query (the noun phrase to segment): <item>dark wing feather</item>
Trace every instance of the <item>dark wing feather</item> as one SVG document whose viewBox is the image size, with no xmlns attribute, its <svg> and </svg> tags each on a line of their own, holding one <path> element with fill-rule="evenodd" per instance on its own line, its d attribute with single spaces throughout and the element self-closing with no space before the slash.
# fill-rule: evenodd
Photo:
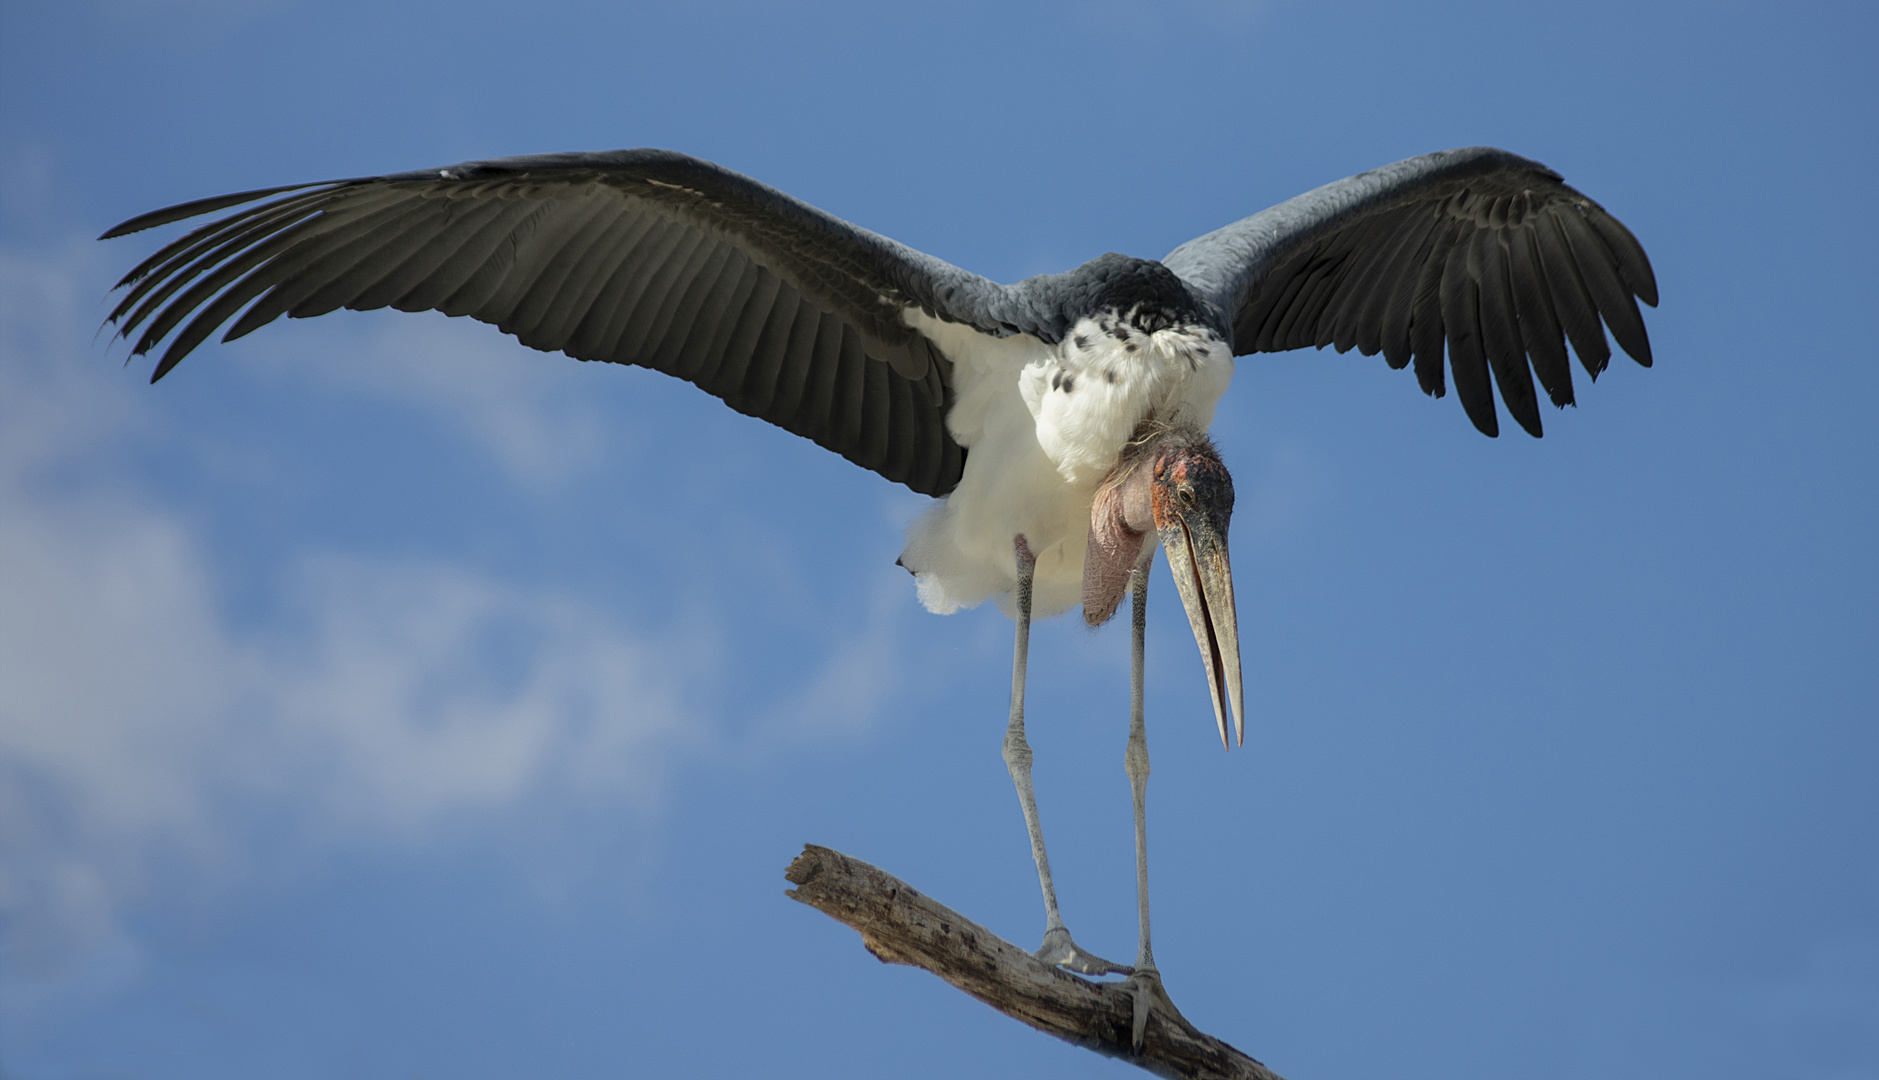
<svg viewBox="0 0 1879 1080">
<path fill-rule="evenodd" d="M 923 494 L 945 495 L 959 479 L 965 455 L 944 426 L 953 398 L 951 364 L 934 345 L 902 321 L 908 307 L 994 335 L 1056 331 L 1052 313 L 1029 297 L 830 216 L 781 192 L 704 161 L 662 150 L 501 158 L 426 171 L 261 190 L 194 202 L 134 218 L 105 233 L 105 239 L 247 203 L 255 204 L 199 228 L 148 257 L 118 284 L 128 292 L 109 317 L 140 355 L 168 341 L 152 381 L 232 319 L 224 340 L 240 337 L 281 316 L 308 317 L 340 308 L 436 310 L 489 322 L 531 346 L 589 360 L 641 365 L 689 380 L 737 409 L 797 433 Z"/>
<path fill-rule="evenodd" d="M 1636 301 L 1657 305 L 1657 285 L 1644 249 L 1622 224 L 1543 165 L 1498 149 L 1471 148 L 1424 155 L 1330 184 L 1182 245 L 1162 261 L 1227 316 L 1237 354 L 1327 345 L 1385 355 L 1393 368 L 1413 360 L 1421 387 L 1434 397 L 1445 393 L 1443 355 L 1465 410 L 1478 430 L 1493 436 L 1498 429 L 1489 374 L 1510 414 L 1533 436 L 1542 432 L 1533 374 L 1556 406 L 1574 401 L 1565 340 L 1595 378 L 1611 356 L 1601 320 L 1621 347 L 1644 367 L 1651 364 L 1650 345 Z"/>
</svg>

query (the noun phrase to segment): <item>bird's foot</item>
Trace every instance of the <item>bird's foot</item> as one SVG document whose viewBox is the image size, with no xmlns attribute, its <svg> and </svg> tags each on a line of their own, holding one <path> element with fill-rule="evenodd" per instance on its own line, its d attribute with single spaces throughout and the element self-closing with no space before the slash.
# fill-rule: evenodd
<svg viewBox="0 0 1879 1080">
<path fill-rule="evenodd" d="M 1045 963 L 1066 968 L 1085 975 L 1121 974 L 1128 975 L 1134 970 L 1130 967 L 1113 963 L 1082 950 L 1072 939 L 1066 927 L 1058 926 L 1047 931 L 1042 944 L 1035 955 Z"/>
<path fill-rule="evenodd" d="M 1151 1012 L 1158 1006 L 1175 1015 L 1179 1015 L 1168 998 L 1156 969 L 1152 967 L 1138 967 L 1129 976 L 1125 984 L 1133 999 L 1132 1048 L 1138 1055 L 1143 1049 L 1147 1023 Z"/>
</svg>

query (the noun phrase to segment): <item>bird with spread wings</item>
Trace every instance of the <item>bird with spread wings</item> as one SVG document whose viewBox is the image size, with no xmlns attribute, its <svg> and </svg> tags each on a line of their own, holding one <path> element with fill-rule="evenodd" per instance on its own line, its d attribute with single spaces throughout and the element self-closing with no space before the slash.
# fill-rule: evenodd
<svg viewBox="0 0 1879 1080">
<path fill-rule="evenodd" d="M 1331 345 L 1413 368 L 1422 391 L 1441 398 L 1451 383 L 1470 422 L 1489 437 L 1500 430 L 1494 396 L 1527 434 L 1542 435 L 1538 385 L 1558 408 L 1576 401 L 1567 343 L 1594 380 L 1612 356 L 1605 330 L 1642 366 L 1652 358 L 1637 300 L 1656 306 L 1657 286 L 1643 247 L 1618 220 L 1542 164 L 1489 147 L 1431 153 L 1334 182 L 1181 245 L 1158 261 L 1107 254 L 1071 271 L 1002 285 L 839 219 L 756 181 L 705 161 L 661 149 L 538 155 L 239 193 L 149 212 L 108 230 L 106 239 L 240 206 L 159 249 L 127 274 L 110 321 L 138 355 L 163 347 L 153 382 L 223 326 L 227 342 L 277 319 L 356 309 L 436 310 L 489 323 L 535 349 L 663 371 L 937 501 L 914 525 L 901 557 L 928 608 L 944 613 L 994 598 L 1016 618 L 1012 700 L 1004 747 L 1029 834 L 1047 911 L 1041 958 L 1088 974 L 1123 973 L 1136 985 L 1136 1045 L 1158 980 L 1150 946 L 1145 834 L 1146 748 L 1142 680 L 1148 566 L 1157 547 L 1165 553 L 1203 659 L 1220 740 L 1243 736 L 1243 692 L 1227 537 L 1233 502 L 1232 479 L 1206 432 L 1240 355 Z M 1035 801 L 1023 710 L 1029 620 L 1080 605 L 1092 625 L 1111 618 L 1126 592 L 1133 597 L 1132 721 L 1125 761 L 1134 799 L 1140 936 L 1134 965 L 1115 964 L 1078 947 L 1060 918 Z"/>
</svg>

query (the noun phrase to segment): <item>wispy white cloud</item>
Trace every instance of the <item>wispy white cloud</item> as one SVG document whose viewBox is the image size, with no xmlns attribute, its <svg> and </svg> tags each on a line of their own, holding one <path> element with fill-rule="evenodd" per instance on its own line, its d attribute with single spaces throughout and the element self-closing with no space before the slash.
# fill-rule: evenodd
<svg viewBox="0 0 1879 1080">
<path fill-rule="evenodd" d="M 444 559 L 317 550 L 271 551 L 265 618 L 236 617 L 196 520 L 145 485 L 131 465 L 141 447 L 193 436 L 164 421 L 161 398 L 107 362 L 90 336 L 107 277 L 91 247 L 79 241 L 50 254 L 0 253 L 0 1028 L 111 996 L 140 977 L 142 954 L 126 914 L 211 901 L 259 869 L 345 847 L 420 845 L 480 834 L 532 838 L 520 856 L 544 882 L 565 871 L 540 865 L 542 841 L 570 816 L 599 811 L 651 824 L 673 767 L 694 759 L 758 759 L 791 743 L 865 735 L 900 681 L 900 621 L 911 608 L 898 570 L 878 575 L 866 623 L 844 632 L 774 701 L 749 701 L 756 723 L 720 726 L 707 715 L 722 677 L 723 633 L 709 622 L 639 626 L 574 594 L 511 582 Z M 279 378 L 344 394 L 367 393 L 458 427 L 518 486 L 572 484 L 601 457 L 601 421 L 579 390 L 575 363 L 517 364 L 517 350 L 480 325 L 394 317 L 369 330 L 366 349 L 301 364 L 269 364 Z M 209 481 L 254 487 L 238 447 L 191 445 Z"/>
<path fill-rule="evenodd" d="M 705 716 L 721 673 L 723 635 L 708 623 L 642 628 L 581 598 L 440 560 L 312 550 L 276 552 L 269 561 L 289 568 L 265 584 L 267 617 L 235 619 L 208 548 L 189 516 L 146 488 L 127 465 L 150 440 L 186 437 L 160 415 L 160 398 L 107 362 L 89 335 L 106 275 L 82 241 L 56 253 L 0 253 L 0 1023 L 110 994 L 138 978 L 140 952 L 126 913 L 209 898 L 271 860 L 306 860 L 340 847 L 428 844 L 470 828 L 533 838 L 559 831 L 541 823 L 595 810 L 652 822 L 667 775 L 684 759 L 758 758 L 788 743 L 865 735 L 902 670 L 897 626 L 910 608 L 898 570 L 881 574 L 865 626 L 828 632 L 832 643 L 790 693 L 748 725 L 721 726 Z M 597 460 L 601 427 L 561 364 L 524 365 L 487 327 L 387 318 L 363 351 L 314 364 L 273 364 L 278 378 L 383 398 L 458 426 L 519 485 L 564 483 Z M 228 482 L 226 464 L 210 453 L 198 464 Z"/>
<path fill-rule="evenodd" d="M 283 378 L 324 384 L 390 401 L 419 411 L 458 431 L 483 448 L 513 481 L 534 486 L 562 484 L 602 462 L 603 423 L 580 394 L 585 380 L 595 373 L 561 356 L 534 353 L 485 324 L 433 314 L 390 313 L 380 316 L 348 315 L 353 320 L 375 318 L 376 326 L 362 349 L 335 350 L 307 344 L 313 338 L 280 333 L 282 328 L 269 327 L 259 332 L 271 336 L 270 350 L 302 359 L 257 367 Z"/>
<path fill-rule="evenodd" d="M 306 562 L 294 591 L 299 609 L 312 612 L 314 630 L 262 662 L 267 700 L 300 775 L 286 783 L 304 787 L 322 820 L 342 829 L 384 829 L 417 837 L 442 816 L 526 802 L 551 789 L 563 796 L 625 800 L 646 807 L 657 796 L 662 751 L 702 737 L 685 719 L 684 687 L 707 673 L 696 668 L 699 651 L 623 629 L 607 615 L 568 597 L 526 591 L 450 567 L 321 558 Z M 267 759 L 277 761 L 281 747 L 267 747 Z"/>
<path fill-rule="evenodd" d="M 890 692 L 907 681 L 899 630 L 902 620 L 912 612 L 910 577 L 896 566 L 876 574 L 871 584 L 868 610 L 862 625 L 835 641 L 823 662 L 799 687 L 769 710 L 753 731 L 748 750 L 759 755 L 777 744 L 841 736 L 856 736 L 874 730 Z"/>
<path fill-rule="evenodd" d="M 78 250 L 36 258 L 0 253 L 0 950 L 0 1006 L 11 1007 L 107 971 L 134 972 L 134 953 L 119 920 L 181 862 L 195 881 L 226 879 L 252 857 L 246 821 L 282 820 L 301 843 L 418 843 L 456 819 L 544 805 L 652 806 L 676 750 L 709 742 L 710 728 L 687 721 L 686 696 L 714 651 L 670 633 L 648 634 L 572 596 L 506 583 L 455 565 L 310 552 L 288 553 L 293 572 L 277 588 L 284 616 L 259 627 L 235 624 L 220 607 L 216 576 L 186 518 L 141 493 L 120 466 L 139 432 L 153 430 L 126 380 L 84 349 L 84 313 L 96 306 L 86 254 Z M 478 408 L 522 471 L 567 460 L 566 446 L 527 433 L 541 418 L 503 418 L 495 405 L 457 398 L 472 413 Z"/>
</svg>

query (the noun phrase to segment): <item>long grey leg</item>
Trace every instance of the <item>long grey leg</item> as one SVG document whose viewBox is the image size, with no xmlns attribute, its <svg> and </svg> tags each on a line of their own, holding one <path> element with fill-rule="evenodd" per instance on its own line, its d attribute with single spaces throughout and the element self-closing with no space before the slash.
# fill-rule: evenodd
<svg viewBox="0 0 1879 1080">
<path fill-rule="evenodd" d="M 1138 895 L 1139 939 L 1137 958 L 1129 982 L 1134 997 L 1132 1045 L 1138 1053 L 1142 1049 L 1150 1011 L 1157 1001 L 1168 1004 L 1152 954 L 1146 844 L 1145 797 L 1150 768 L 1146 741 L 1144 699 L 1145 665 L 1146 593 L 1154 548 L 1149 547 L 1149 556 L 1139 562 L 1131 573 L 1132 618 L 1131 722 L 1125 757 L 1125 769 L 1131 785 L 1133 799 Z"/>
<path fill-rule="evenodd" d="M 1131 723 L 1125 756 L 1125 769 L 1131 785 L 1133 800 L 1138 893 L 1139 943 L 1135 970 L 1140 973 L 1156 972 L 1151 945 L 1146 841 L 1145 796 L 1150 767 L 1146 742 L 1144 700 L 1146 599 L 1149 564 L 1145 561 L 1132 572 L 1132 611 L 1133 619 L 1131 705 Z"/>
<path fill-rule="evenodd" d="M 1127 973 L 1131 970 L 1083 951 L 1074 943 L 1060 915 L 1040 825 L 1031 775 L 1033 754 L 1025 737 L 1023 710 L 1035 559 L 1023 535 L 1013 538 L 1017 565 L 1016 628 L 1010 720 L 1003 746 L 1003 757 L 1017 790 L 1026 823 L 1046 907 L 1047 925 L 1044 941 L 1036 956 L 1048 964 L 1060 965 L 1085 974 Z"/>
</svg>

